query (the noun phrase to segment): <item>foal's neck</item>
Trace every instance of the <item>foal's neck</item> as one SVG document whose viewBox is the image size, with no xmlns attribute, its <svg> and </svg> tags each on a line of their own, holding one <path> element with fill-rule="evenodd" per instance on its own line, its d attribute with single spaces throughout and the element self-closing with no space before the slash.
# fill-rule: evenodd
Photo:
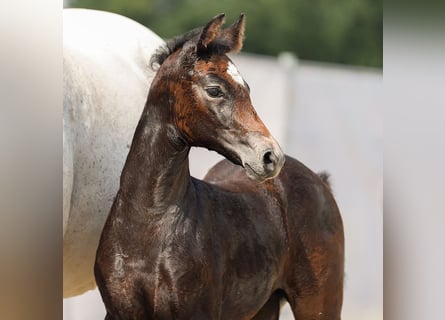
<svg viewBox="0 0 445 320">
<path fill-rule="evenodd" d="M 120 190 L 121 194 L 137 208 L 156 212 L 165 210 L 171 205 L 179 205 L 191 183 L 188 158 L 190 147 L 173 139 L 175 132 L 174 127 L 166 111 L 171 106 L 165 105 L 168 101 L 157 101 L 149 96 L 147 104 L 136 129 L 132 144 L 122 173 Z"/>
</svg>

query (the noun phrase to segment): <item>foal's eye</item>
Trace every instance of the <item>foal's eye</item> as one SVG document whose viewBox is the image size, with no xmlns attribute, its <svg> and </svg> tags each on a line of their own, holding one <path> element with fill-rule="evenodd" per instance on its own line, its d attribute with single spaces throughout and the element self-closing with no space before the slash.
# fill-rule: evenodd
<svg viewBox="0 0 445 320">
<path fill-rule="evenodd" d="M 208 87 L 205 89 L 207 94 L 211 97 L 214 98 L 223 97 L 224 95 L 224 94 L 220 87 L 216 86 L 211 86 L 213 87 Z"/>
</svg>

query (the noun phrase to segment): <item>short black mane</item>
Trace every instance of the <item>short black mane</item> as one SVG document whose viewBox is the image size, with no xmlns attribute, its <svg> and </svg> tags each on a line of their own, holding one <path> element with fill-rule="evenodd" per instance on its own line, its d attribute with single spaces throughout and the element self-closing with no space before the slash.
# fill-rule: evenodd
<svg viewBox="0 0 445 320">
<path fill-rule="evenodd" d="M 183 46 L 187 41 L 192 40 L 197 43 L 204 27 L 198 27 L 182 35 L 166 40 L 165 44 L 161 45 L 154 53 L 150 60 L 150 65 L 153 70 L 155 70 L 173 53 L 177 50 L 183 47 Z M 230 51 L 230 46 L 226 39 L 222 38 L 217 38 L 211 43 L 207 47 L 204 52 L 202 50 L 200 54 L 222 54 L 226 53 Z"/>
<path fill-rule="evenodd" d="M 150 60 L 150 65 L 154 70 L 158 66 L 162 65 L 162 64 L 166 59 L 169 56 L 174 52 L 179 49 L 188 41 L 192 39 L 196 39 L 201 33 L 203 28 L 199 27 L 192 30 L 182 35 L 174 37 L 174 38 L 166 40 L 165 44 L 161 45 L 154 53 Z"/>
</svg>

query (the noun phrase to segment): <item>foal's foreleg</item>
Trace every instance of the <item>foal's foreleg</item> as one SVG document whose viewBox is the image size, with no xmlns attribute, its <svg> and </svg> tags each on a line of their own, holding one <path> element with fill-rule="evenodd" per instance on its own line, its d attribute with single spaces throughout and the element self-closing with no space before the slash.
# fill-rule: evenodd
<svg viewBox="0 0 445 320">
<path fill-rule="evenodd" d="M 108 313 L 107 313 L 104 320 L 114 320 L 110 314 Z"/>
<path fill-rule="evenodd" d="M 332 320 L 341 320 L 341 314 L 343 295 L 343 271 L 341 273 L 334 275 L 316 289 L 305 292 L 298 290 L 286 290 L 287 298 L 295 318 L 299 320 L 313 320 L 317 319 Z"/>
<path fill-rule="evenodd" d="M 324 302 L 320 301 L 320 297 L 303 297 L 305 298 L 289 299 L 289 303 L 291 307 L 295 319 L 302 320 L 313 320 L 317 319 L 332 320 L 341 320 L 341 304 L 334 301 L 329 302 L 328 300 Z"/>
<path fill-rule="evenodd" d="M 269 299 L 265 304 L 254 317 L 252 320 L 277 320 L 279 319 L 280 309 L 280 295 L 276 292 L 274 293 L 273 293 Z"/>
</svg>

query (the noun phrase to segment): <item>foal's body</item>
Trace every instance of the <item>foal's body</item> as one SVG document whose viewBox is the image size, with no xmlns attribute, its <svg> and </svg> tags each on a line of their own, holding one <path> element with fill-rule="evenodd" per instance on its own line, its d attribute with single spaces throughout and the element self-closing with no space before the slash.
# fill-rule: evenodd
<svg viewBox="0 0 445 320">
<path fill-rule="evenodd" d="M 239 167 L 225 160 L 216 165 L 203 181 L 191 178 L 186 181 L 184 197 L 188 199 L 186 203 L 179 201 L 180 205 L 168 205 L 150 213 L 127 204 L 120 193 L 117 198 L 114 209 L 113 225 L 106 224 L 107 234 L 118 237 L 124 227 L 125 240 L 108 248 L 108 254 L 114 257 L 113 267 L 104 276 L 112 278 L 116 285 L 103 298 L 123 312 L 115 319 L 252 319 L 269 298 L 287 297 L 296 312 L 295 319 L 339 319 L 342 298 L 343 268 L 343 233 L 340 215 L 330 192 L 321 179 L 296 160 L 286 157 L 286 163 L 277 178 L 258 184 L 250 180 Z M 260 319 L 279 319 L 279 302 L 277 298 L 268 316 Z M 147 242 L 147 236 L 154 240 Z M 138 243 L 138 251 L 133 249 Z"/>
<path fill-rule="evenodd" d="M 139 122 L 121 178 L 121 185 L 102 234 L 95 265 L 96 280 L 107 310 L 107 319 L 278 319 L 281 299 L 288 299 L 296 319 L 340 319 L 343 276 L 343 234 L 341 218 L 327 184 L 298 161 L 283 155 L 279 147 L 252 108 L 247 90 L 228 58 L 219 54 L 209 56 L 199 52 L 192 71 L 186 73 L 192 79 L 182 82 L 183 78 L 177 75 L 178 66 L 188 66 L 188 60 L 179 63 L 182 54 L 186 58 L 196 53 L 195 43 L 218 41 L 206 38 L 229 33 L 242 34 L 243 18 L 225 31 L 218 32 L 223 18 L 218 15 L 199 33 L 186 36 L 182 49 L 172 51 L 161 67 L 152 84 L 146 106 Z M 213 167 L 203 181 L 190 177 L 188 155 L 191 145 L 205 146 L 219 151 L 232 161 L 224 160 Z M 187 117 L 191 111 L 194 117 Z"/>
</svg>

